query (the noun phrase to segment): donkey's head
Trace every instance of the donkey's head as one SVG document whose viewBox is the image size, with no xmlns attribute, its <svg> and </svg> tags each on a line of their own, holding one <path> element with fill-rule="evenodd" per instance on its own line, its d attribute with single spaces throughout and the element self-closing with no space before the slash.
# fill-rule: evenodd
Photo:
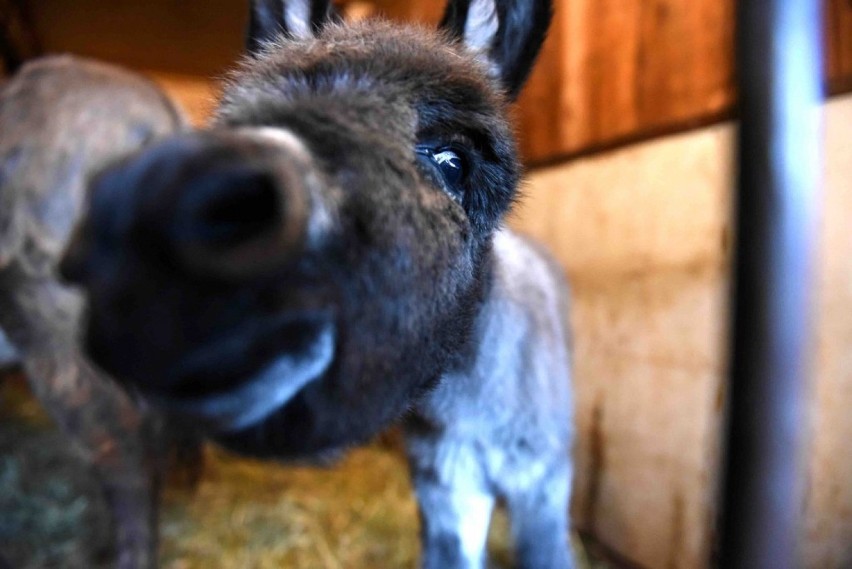
<svg viewBox="0 0 852 569">
<path fill-rule="evenodd" d="M 550 15 L 550 3 L 543 0 L 452 0 L 438 32 L 374 20 L 346 26 L 335 22 L 326 1 L 255 1 L 248 38 L 250 54 L 228 81 L 212 130 L 174 138 L 108 170 L 94 184 L 90 213 L 65 261 L 66 274 L 89 289 L 92 310 L 87 341 L 92 358 L 155 402 L 203 422 L 244 451 L 289 456 L 331 448 L 368 437 L 396 417 L 448 370 L 465 364 L 471 329 L 489 280 L 491 236 L 515 197 L 520 170 L 505 108 L 523 84 L 543 39 Z"/>
</svg>

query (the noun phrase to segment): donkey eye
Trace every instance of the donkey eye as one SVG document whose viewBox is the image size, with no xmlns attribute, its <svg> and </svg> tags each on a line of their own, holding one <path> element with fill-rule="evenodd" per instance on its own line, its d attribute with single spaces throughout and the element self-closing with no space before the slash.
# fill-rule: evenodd
<svg viewBox="0 0 852 569">
<path fill-rule="evenodd" d="M 435 162 L 442 174 L 446 182 L 451 185 L 455 185 L 461 182 L 464 176 L 464 164 L 462 158 L 453 149 L 445 149 L 432 154 L 431 159 Z"/>
<path fill-rule="evenodd" d="M 420 160 L 434 173 L 440 186 L 456 201 L 461 203 L 464 195 L 464 183 L 467 172 L 467 166 L 463 151 L 451 146 L 430 146 L 425 145 L 416 147 L 416 152 Z"/>
</svg>

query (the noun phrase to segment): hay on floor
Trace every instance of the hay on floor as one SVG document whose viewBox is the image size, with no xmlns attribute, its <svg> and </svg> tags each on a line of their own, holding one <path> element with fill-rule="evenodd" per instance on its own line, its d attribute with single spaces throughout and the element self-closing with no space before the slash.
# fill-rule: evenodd
<svg viewBox="0 0 852 569">
<path fill-rule="evenodd" d="M 160 527 L 161 566 L 166 569 L 249 568 L 414 568 L 419 556 L 417 512 L 403 458 L 391 446 L 378 444 L 351 452 L 341 463 L 331 468 L 292 466 L 243 459 L 208 445 L 201 481 L 192 492 L 168 487 L 164 494 Z M 87 467 L 53 427 L 19 380 L 0 380 L 0 552 L 13 567 L 24 569 L 72 567 L 107 567 L 110 539 L 105 504 Z M 509 567 L 508 524 L 503 512 L 497 512 L 488 542 L 495 567 Z M 581 569 L 610 567 L 587 556 L 582 543 L 575 539 Z"/>
</svg>

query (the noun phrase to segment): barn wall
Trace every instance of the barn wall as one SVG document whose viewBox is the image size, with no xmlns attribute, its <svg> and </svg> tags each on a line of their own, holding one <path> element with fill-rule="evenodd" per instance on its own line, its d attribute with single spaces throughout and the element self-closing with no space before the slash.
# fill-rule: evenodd
<svg viewBox="0 0 852 569">
<path fill-rule="evenodd" d="M 815 354 L 815 381 L 813 386 L 812 449 L 809 472 L 810 480 L 806 502 L 807 521 L 805 531 L 808 567 L 852 567 L 852 96 L 829 104 L 826 119 L 827 142 L 826 155 L 827 163 L 823 221 Z"/>
<path fill-rule="evenodd" d="M 729 194 L 731 173 L 729 154 L 733 132 L 729 126 L 718 126 L 699 132 L 667 138 L 555 168 L 533 172 L 523 205 L 513 225 L 549 244 L 571 277 L 574 295 L 572 319 L 576 354 L 575 367 L 579 430 L 578 467 L 574 513 L 576 523 L 622 555 L 649 567 L 699 568 L 707 560 L 719 425 L 722 333 L 724 328 Z"/>
<path fill-rule="evenodd" d="M 575 371 L 580 439 L 577 449 L 578 473 L 573 511 L 577 523 L 615 551 L 649 568 L 704 567 L 710 555 L 721 413 L 730 230 L 729 214 L 733 125 L 727 124 L 645 143 L 562 166 L 532 172 L 526 199 L 512 225 L 549 243 L 573 281 L 574 296 Z M 803 548 L 807 568 L 852 567 L 852 431 L 852 297 L 852 96 L 834 100 L 825 107 L 827 167 L 814 352 L 812 444 L 808 457 L 809 476 Z"/>
<path fill-rule="evenodd" d="M 552 161 L 713 122 L 731 115 L 735 98 L 733 46 L 735 0 L 554 0 L 555 16 L 543 52 L 517 107 L 521 151 L 529 162 Z M 219 75 L 241 54 L 248 0 L 111 0 L 107 9 L 103 0 L 23 0 L 36 38 L 46 52 L 69 51 L 134 67 L 207 77 Z M 821 63 L 826 81 L 833 93 L 852 91 L 852 4 L 847 0 L 822 0 L 825 17 L 824 59 Z M 335 2 L 352 15 L 380 13 L 394 19 L 435 24 L 443 13 L 443 0 L 342 0 Z"/>
</svg>

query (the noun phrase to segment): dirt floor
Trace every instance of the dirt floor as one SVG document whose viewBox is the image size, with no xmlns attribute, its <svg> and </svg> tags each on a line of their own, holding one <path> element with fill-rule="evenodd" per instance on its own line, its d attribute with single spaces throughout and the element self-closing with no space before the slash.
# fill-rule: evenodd
<svg viewBox="0 0 852 569">
<path fill-rule="evenodd" d="M 161 523 L 161 566 L 167 569 L 224 568 L 414 568 L 419 554 L 416 507 L 407 478 L 406 467 L 398 452 L 387 445 L 378 444 L 354 451 L 336 467 L 323 469 L 279 465 L 242 459 L 208 445 L 202 477 L 195 489 L 166 488 Z M 20 380 L 0 377 L 0 554 L 14 569 L 87 568 L 107 567 L 110 536 L 103 500 L 88 470 L 61 434 L 56 431 Z M 493 567 L 511 567 L 507 519 L 499 511 L 492 525 L 489 544 Z M 603 569 L 613 567 L 594 557 L 579 538 L 574 540 L 581 568 Z"/>
</svg>

